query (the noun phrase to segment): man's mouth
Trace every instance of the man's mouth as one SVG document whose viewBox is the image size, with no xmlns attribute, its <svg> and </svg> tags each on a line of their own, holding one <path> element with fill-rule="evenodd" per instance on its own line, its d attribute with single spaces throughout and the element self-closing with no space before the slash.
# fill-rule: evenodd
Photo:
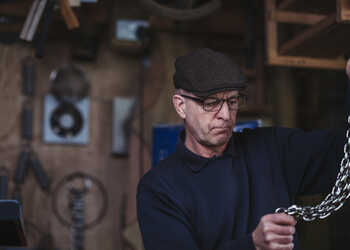
<svg viewBox="0 0 350 250">
<path fill-rule="evenodd" d="M 214 127 L 213 130 L 216 131 L 226 131 L 231 129 L 231 128 L 226 126 L 224 127 Z"/>
</svg>

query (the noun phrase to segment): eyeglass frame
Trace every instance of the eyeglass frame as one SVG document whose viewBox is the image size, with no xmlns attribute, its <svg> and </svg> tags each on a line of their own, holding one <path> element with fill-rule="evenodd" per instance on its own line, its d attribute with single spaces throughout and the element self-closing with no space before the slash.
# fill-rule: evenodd
<svg viewBox="0 0 350 250">
<path fill-rule="evenodd" d="M 232 96 L 228 98 L 222 99 L 224 98 L 209 97 L 203 98 L 195 97 L 183 94 L 180 94 L 180 96 L 187 98 L 201 104 L 204 111 L 209 112 L 216 112 L 221 110 L 224 103 L 227 102 L 229 110 L 231 111 L 235 111 L 239 110 L 239 99 L 242 98 L 243 102 L 246 103 L 247 101 L 247 95 L 241 94 L 240 94 L 237 96 Z M 213 110 L 208 110 L 203 107 L 205 107 L 205 103 L 203 102 L 208 99 L 213 99 L 220 100 L 220 104 L 221 103 L 218 107 L 220 108 L 213 108 Z M 238 101 L 237 106 L 237 108 L 231 108 L 228 101 L 234 98 Z"/>
</svg>

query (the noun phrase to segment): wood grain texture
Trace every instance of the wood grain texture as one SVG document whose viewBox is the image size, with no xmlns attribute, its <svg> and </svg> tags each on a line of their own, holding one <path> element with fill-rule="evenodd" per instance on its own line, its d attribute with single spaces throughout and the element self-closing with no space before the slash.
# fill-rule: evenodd
<svg viewBox="0 0 350 250">
<path fill-rule="evenodd" d="M 90 143 L 86 146 L 56 145 L 49 145 L 42 142 L 42 133 L 43 99 L 49 90 L 49 75 L 51 71 L 69 62 L 70 61 L 69 45 L 61 42 L 48 44 L 47 50 L 51 52 L 40 61 L 36 62 L 36 92 L 32 102 L 34 109 L 34 136 L 32 144 L 33 149 L 37 152 L 43 167 L 52 181 L 53 189 L 63 177 L 77 171 L 81 171 L 99 179 L 104 185 L 108 192 L 109 204 L 107 215 L 100 224 L 86 232 L 85 244 L 87 249 L 120 249 L 122 245 L 121 234 L 123 196 L 125 192 L 125 181 L 127 162 L 126 158 L 116 158 L 111 155 L 112 131 L 112 98 L 121 95 L 134 95 L 137 78 L 138 63 L 136 59 L 120 56 L 106 46 L 102 46 L 96 63 L 76 63 L 78 67 L 85 71 L 91 83 L 90 130 Z M 0 45 L 0 108 L 0 150 L 0 163 L 9 170 L 9 196 L 11 197 L 14 187 L 12 180 L 21 146 L 19 115 L 25 98 L 21 92 L 22 79 L 21 74 L 21 60 L 34 52 L 29 48 L 22 45 L 16 45 L 8 46 Z M 31 170 L 24 183 L 21 187 L 22 191 L 24 219 L 33 224 L 43 232 L 48 232 L 54 237 L 55 247 L 62 249 L 69 249 L 71 242 L 70 228 L 66 227 L 59 222 L 52 212 L 51 202 L 52 196 L 41 190 Z M 92 191 L 86 211 L 87 218 L 96 214 L 99 200 L 99 193 Z M 67 204 L 61 204 L 62 208 L 68 213 Z M 28 241 L 32 244 L 38 243 L 38 238 Z"/>
</svg>

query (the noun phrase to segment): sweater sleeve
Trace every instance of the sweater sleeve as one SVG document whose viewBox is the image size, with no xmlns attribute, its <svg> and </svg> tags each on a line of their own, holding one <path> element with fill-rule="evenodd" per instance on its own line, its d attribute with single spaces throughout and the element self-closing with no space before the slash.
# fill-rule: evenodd
<svg viewBox="0 0 350 250">
<path fill-rule="evenodd" d="M 153 180 L 151 182 L 147 176 L 141 180 L 138 186 L 137 201 L 137 205 L 138 219 L 145 249 L 146 250 L 176 250 L 180 249 L 185 250 L 197 250 L 205 248 L 205 246 L 200 246 L 198 239 L 196 239 L 195 229 L 192 224 L 190 219 L 190 215 L 173 194 L 170 190 L 163 190 L 168 188 L 166 187 L 162 188 L 162 184 Z M 225 242 L 213 250 L 239 250 L 243 249 L 248 250 L 255 250 L 252 240 L 252 236 L 249 234 L 241 236 L 237 239 Z"/>
<path fill-rule="evenodd" d="M 275 128 L 275 137 L 277 141 L 277 149 L 279 152 L 281 163 L 292 197 L 296 195 L 323 193 L 329 192 L 335 182 L 340 166 L 340 162 L 344 154 L 343 149 L 345 141 L 345 130 L 333 131 L 314 131 L 308 132 L 298 129 Z"/>
</svg>

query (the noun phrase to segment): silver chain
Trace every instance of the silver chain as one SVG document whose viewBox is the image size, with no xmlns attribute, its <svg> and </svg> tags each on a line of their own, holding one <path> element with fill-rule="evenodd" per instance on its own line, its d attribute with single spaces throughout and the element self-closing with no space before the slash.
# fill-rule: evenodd
<svg viewBox="0 0 350 250">
<path fill-rule="evenodd" d="M 293 205 L 287 208 L 277 208 L 275 212 L 278 213 L 285 213 L 294 217 L 297 219 L 302 219 L 305 221 L 312 221 L 316 219 L 323 219 L 327 217 L 342 207 L 347 199 L 350 197 L 350 154 L 350 127 L 346 130 L 346 142 L 344 146 L 344 156 L 340 164 L 340 170 L 337 176 L 336 182 L 332 190 L 321 203 L 315 206 L 308 206 L 302 207 L 297 205 Z M 350 116 L 348 116 L 348 124 L 350 125 Z"/>
</svg>

